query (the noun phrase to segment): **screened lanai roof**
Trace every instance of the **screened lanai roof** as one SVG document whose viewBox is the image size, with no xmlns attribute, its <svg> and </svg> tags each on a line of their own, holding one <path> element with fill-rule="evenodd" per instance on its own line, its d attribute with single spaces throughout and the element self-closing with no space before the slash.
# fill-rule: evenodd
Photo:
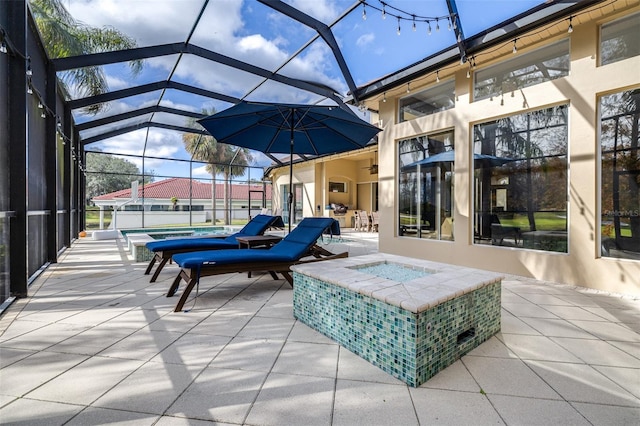
<svg viewBox="0 0 640 426">
<path fill-rule="evenodd" d="M 86 98 L 70 91 L 72 113 L 85 149 L 149 158 L 147 165 L 158 159 L 191 159 L 181 141 L 189 122 L 208 112 L 224 110 L 240 100 L 315 104 L 358 105 L 364 100 L 405 82 L 426 69 L 457 61 L 467 61 L 470 53 L 513 38 L 520 34 L 600 1 L 480 0 L 381 1 L 377 0 L 125 0 L 61 0 L 74 19 L 95 27 L 114 27 L 133 38 L 139 47 L 129 50 L 55 59 L 54 64 L 60 79 L 71 69 L 89 66 L 99 66 L 109 82 L 109 91 L 103 95 Z M 253 162 L 260 166 L 272 165 L 275 159 L 255 153 Z M 127 61 L 143 59 L 143 71 L 132 75 Z M 87 114 L 86 107 L 101 102 L 106 107 L 96 115 Z M 367 112 L 354 110 L 365 118 Z"/>
</svg>

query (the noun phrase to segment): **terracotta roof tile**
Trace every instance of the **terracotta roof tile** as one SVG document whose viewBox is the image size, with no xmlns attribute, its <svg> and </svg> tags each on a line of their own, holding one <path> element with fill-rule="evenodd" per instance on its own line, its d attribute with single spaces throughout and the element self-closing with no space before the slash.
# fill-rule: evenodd
<svg viewBox="0 0 640 426">
<path fill-rule="evenodd" d="M 190 182 L 192 182 L 192 199 L 211 199 L 211 184 L 185 178 L 171 178 L 144 185 L 144 198 L 169 199 L 175 196 L 182 200 L 189 199 L 190 191 Z M 249 199 L 249 190 L 256 191 L 262 191 L 262 185 L 231 184 L 231 199 Z M 102 195 L 92 198 L 98 200 L 126 199 L 131 198 L 131 188 L 129 188 Z M 224 184 L 216 183 L 216 198 L 220 199 L 224 198 Z M 271 195 L 270 186 L 267 186 L 265 193 L 266 199 L 271 200 Z M 252 193 L 250 198 L 255 200 L 261 198 L 260 193 Z M 143 188 L 141 185 L 138 190 L 138 196 L 143 198 Z"/>
</svg>

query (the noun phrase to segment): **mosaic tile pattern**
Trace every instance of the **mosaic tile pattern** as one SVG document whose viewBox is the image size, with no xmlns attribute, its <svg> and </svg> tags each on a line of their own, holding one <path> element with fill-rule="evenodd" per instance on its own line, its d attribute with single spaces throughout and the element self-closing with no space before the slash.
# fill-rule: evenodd
<svg viewBox="0 0 640 426">
<path fill-rule="evenodd" d="M 371 297 L 294 271 L 294 317 L 337 342 L 388 373 L 412 386 L 418 386 L 500 330 L 500 303 L 501 281 L 495 282 L 417 313 L 412 312 Z"/>
<path fill-rule="evenodd" d="M 143 246 L 133 246 L 131 252 L 135 262 L 148 262 L 154 257 L 154 253 L 150 250 Z"/>
</svg>

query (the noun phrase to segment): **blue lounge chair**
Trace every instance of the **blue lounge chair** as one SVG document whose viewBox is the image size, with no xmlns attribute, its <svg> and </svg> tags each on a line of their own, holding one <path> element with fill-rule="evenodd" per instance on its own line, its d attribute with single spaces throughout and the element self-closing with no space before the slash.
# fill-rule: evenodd
<svg viewBox="0 0 640 426">
<path fill-rule="evenodd" d="M 155 282 L 160 272 L 173 255 L 180 253 L 185 253 L 197 251 L 228 249 L 235 249 L 240 248 L 236 237 L 262 235 L 269 227 L 283 227 L 284 225 L 281 216 L 257 215 L 250 221 L 238 232 L 225 237 L 182 238 L 162 240 L 150 242 L 146 244 L 146 248 L 154 252 L 154 256 L 145 271 L 145 276 L 150 273 L 156 261 L 160 262 L 150 281 Z"/>
<path fill-rule="evenodd" d="M 181 311 L 190 293 L 201 277 L 230 273 L 268 271 L 277 280 L 276 272 L 282 274 L 289 283 L 293 285 L 290 267 L 296 264 L 348 257 L 348 252 L 334 254 L 316 244 L 323 233 L 339 234 L 339 224 L 334 218 L 305 218 L 282 240 L 268 249 L 229 250 L 207 251 L 178 254 L 174 255 L 173 259 L 182 269 L 172 284 L 168 292 L 167 297 L 173 296 L 183 278 L 187 284 L 180 299 L 176 304 L 175 312 Z"/>
</svg>

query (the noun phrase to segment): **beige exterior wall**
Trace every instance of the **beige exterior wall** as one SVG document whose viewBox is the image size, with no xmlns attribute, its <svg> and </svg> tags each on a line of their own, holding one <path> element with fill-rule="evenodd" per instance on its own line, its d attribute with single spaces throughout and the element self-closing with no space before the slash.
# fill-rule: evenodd
<svg viewBox="0 0 640 426">
<path fill-rule="evenodd" d="M 600 257 L 600 239 L 599 180 L 600 160 L 598 100 L 600 96 L 640 87 L 640 56 L 604 66 L 598 67 L 599 25 L 640 10 L 639 1 L 621 1 L 573 19 L 574 33 L 568 34 L 566 20 L 559 22 L 555 29 L 519 39 L 517 52 L 524 53 L 569 37 L 571 68 L 568 77 L 524 88 L 512 98 L 510 93 L 504 96 L 504 106 L 496 99 L 471 102 L 472 79 L 466 78 L 468 64 L 438 73 L 442 82 L 455 78 L 456 105 L 454 109 L 396 124 L 398 98 L 405 95 L 405 86 L 386 92 L 386 103 L 381 98 L 366 101 L 369 108 L 380 111 L 376 119 L 384 130 L 379 135 L 378 149 L 380 232 L 379 249 L 383 252 L 484 269 L 636 296 L 640 295 L 640 261 Z M 568 254 L 488 245 L 473 245 L 473 192 L 470 139 L 474 124 L 561 104 L 569 104 L 569 196 L 568 211 L 569 243 Z M 399 236 L 397 204 L 398 141 L 422 134 L 438 133 L 446 130 L 455 130 L 454 241 L 442 241 Z M 294 181 L 301 181 L 304 172 L 310 203 L 305 215 L 313 215 L 313 206 L 322 205 L 321 215 L 331 216 L 323 207 L 331 202 L 342 202 L 354 209 L 358 201 L 354 186 L 375 179 L 366 168 L 369 164 L 369 159 L 350 159 L 349 153 L 294 166 Z M 478 65 L 478 69 L 512 58 L 511 43 Z M 349 194 L 328 194 L 328 182 L 341 179 L 349 183 Z M 411 91 L 418 91 L 436 83 L 434 74 L 417 79 L 411 83 Z M 274 170 L 275 188 L 288 181 L 288 168 Z"/>
<path fill-rule="evenodd" d="M 315 216 L 331 216 L 331 212 L 324 207 L 334 203 L 341 203 L 349 206 L 349 211 L 344 220 L 343 226 L 351 226 L 352 211 L 356 209 L 370 210 L 371 196 L 369 189 L 362 199 L 363 195 L 358 193 L 358 185 L 363 184 L 370 184 L 378 181 L 378 175 L 370 173 L 369 168 L 373 162 L 377 162 L 376 146 L 353 152 L 323 158 L 294 165 L 293 176 L 293 183 L 303 183 L 303 211 L 304 217 Z M 285 201 L 281 199 L 280 188 L 289 183 L 289 166 L 274 169 L 270 177 L 274 184 L 274 208 L 282 208 Z M 329 182 L 346 183 L 347 192 L 329 192 Z"/>
<path fill-rule="evenodd" d="M 598 67 L 599 25 L 621 15 L 612 15 L 590 22 L 574 23 L 574 32 L 569 35 L 566 31 L 554 38 L 517 50 L 523 53 L 564 37 L 570 37 L 571 72 L 568 77 L 522 89 L 522 94 L 506 95 L 502 106 L 498 100 L 470 102 L 472 79 L 466 79 L 466 67 L 461 67 L 453 75 L 445 76 L 440 72 L 441 81 L 455 77 L 456 107 L 450 110 L 395 125 L 397 105 L 387 94 L 387 103 L 379 102 L 380 114 L 386 130 L 380 134 L 379 150 L 380 160 L 380 251 L 532 277 L 624 294 L 640 295 L 640 261 L 600 258 L 599 239 L 599 179 L 598 98 L 602 95 L 640 86 L 640 56 L 605 66 Z M 531 110 L 536 110 L 559 104 L 569 104 L 569 253 L 565 254 L 495 246 L 473 245 L 472 169 L 470 155 L 471 130 L 474 124 Z M 455 130 L 455 183 L 454 242 L 398 237 L 397 186 L 397 141 L 418 135 L 448 130 Z M 419 81 L 411 84 L 412 90 L 419 90 L 429 85 Z M 502 58 L 510 59 L 512 51 L 510 45 Z M 637 6 L 624 12 L 628 14 L 638 10 Z M 495 62 L 479 64 L 478 68 L 489 65 Z M 523 109 L 523 94 L 528 105 Z"/>
</svg>

